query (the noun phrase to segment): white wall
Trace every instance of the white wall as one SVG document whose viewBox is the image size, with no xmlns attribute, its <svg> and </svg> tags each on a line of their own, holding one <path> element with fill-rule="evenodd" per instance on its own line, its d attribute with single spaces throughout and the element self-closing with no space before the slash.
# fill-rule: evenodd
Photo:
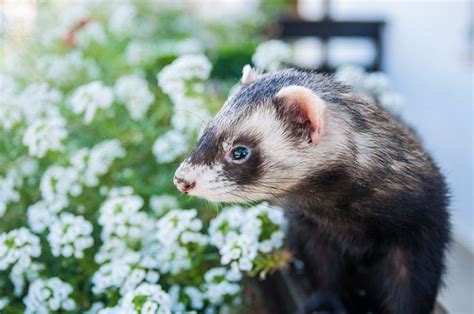
<svg viewBox="0 0 474 314">
<path fill-rule="evenodd" d="M 401 115 L 417 129 L 427 148 L 438 162 L 449 182 L 452 193 L 452 201 L 451 205 L 455 236 L 474 252 L 473 166 L 473 80 L 474 76 L 473 67 L 474 60 L 469 54 L 469 28 L 472 6 L 468 0 L 402 1 L 332 0 L 332 17 L 340 19 L 354 19 L 381 18 L 386 21 L 384 70 L 392 80 L 394 88 L 404 96 L 406 102 Z M 317 0 L 303 0 L 306 6 L 316 6 Z"/>
</svg>

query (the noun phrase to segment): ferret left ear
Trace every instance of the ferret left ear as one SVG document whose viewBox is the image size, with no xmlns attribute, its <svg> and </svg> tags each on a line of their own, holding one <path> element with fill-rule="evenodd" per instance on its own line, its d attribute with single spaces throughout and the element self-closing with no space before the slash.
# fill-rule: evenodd
<svg viewBox="0 0 474 314">
<path fill-rule="evenodd" d="M 243 67 L 242 72 L 241 83 L 243 84 L 247 84 L 251 83 L 257 79 L 258 77 L 258 72 L 253 68 L 249 65 L 248 64 Z"/>
<path fill-rule="evenodd" d="M 320 141 L 324 131 L 325 123 L 325 113 L 326 105 L 324 101 L 309 88 L 293 85 L 295 86 L 290 86 L 284 87 L 277 93 L 275 97 L 280 100 L 285 107 L 285 111 L 294 122 L 298 124 L 309 124 L 311 142 L 318 144 Z"/>
</svg>

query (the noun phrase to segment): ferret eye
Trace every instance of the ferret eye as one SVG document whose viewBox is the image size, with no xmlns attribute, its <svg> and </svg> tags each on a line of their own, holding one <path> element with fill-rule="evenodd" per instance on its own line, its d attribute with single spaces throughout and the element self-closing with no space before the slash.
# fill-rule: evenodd
<svg viewBox="0 0 474 314">
<path fill-rule="evenodd" d="M 245 161 L 250 157 L 250 153 L 251 153 L 249 148 L 242 146 L 238 146 L 234 148 L 230 151 L 229 158 L 232 162 L 241 163 Z"/>
</svg>

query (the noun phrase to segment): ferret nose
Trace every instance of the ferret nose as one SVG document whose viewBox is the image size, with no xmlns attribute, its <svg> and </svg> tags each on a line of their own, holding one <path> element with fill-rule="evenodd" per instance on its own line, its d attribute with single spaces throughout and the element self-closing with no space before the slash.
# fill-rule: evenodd
<svg viewBox="0 0 474 314">
<path fill-rule="evenodd" d="M 174 179 L 174 183 L 178 189 L 179 190 L 184 193 L 186 194 L 195 187 L 196 183 L 195 181 L 188 181 L 179 177 L 175 176 Z"/>
</svg>

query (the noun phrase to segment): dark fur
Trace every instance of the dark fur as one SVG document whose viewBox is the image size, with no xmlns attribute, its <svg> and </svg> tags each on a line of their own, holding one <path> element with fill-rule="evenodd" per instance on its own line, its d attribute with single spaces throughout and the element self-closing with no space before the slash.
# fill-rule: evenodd
<svg viewBox="0 0 474 314">
<path fill-rule="evenodd" d="M 450 236 L 450 227 L 448 211 L 448 192 L 443 176 L 411 130 L 381 107 L 356 96 L 346 87 L 325 76 L 289 70 L 262 76 L 254 82 L 243 86 L 230 98 L 229 103 L 217 116 L 215 120 L 232 117 L 228 131 L 260 107 L 270 105 L 276 106 L 282 120 L 291 119 L 291 115 L 280 101 L 275 99 L 275 94 L 284 86 L 297 85 L 309 88 L 319 96 L 335 111 L 350 117 L 348 137 L 349 145 L 337 151 L 327 164 L 302 178 L 296 186 L 277 198 L 284 207 L 290 220 L 290 234 L 312 275 L 315 290 L 342 293 L 344 280 L 352 273 L 364 268 L 367 275 L 369 294 L 377 300 L 377 310 L 386 313 L 430 313 L 433 308 L 443 272 L 445 255 Z M 219 154 L 219 144 L 225 135 L 212 124 L 191 156 L 191 163 L 212 163 Z M 224 169 L 225 175 L 240 184 L 257 184 L 266 158 L 257 151 L 247 166 Z M 376 153 L 368 169 L 357 163 L 357 157 L 361 152 L 353 134 L 361 134 L 370 139 L 370 145 Z M 311 131 L 305 123 L 296 124 L 286 121 L 290 131 L 289 144 L 299 141 Z M 258 139 L 250 137 L 247 141 L 253 146 L 258 147 Z"/>
</svg>

